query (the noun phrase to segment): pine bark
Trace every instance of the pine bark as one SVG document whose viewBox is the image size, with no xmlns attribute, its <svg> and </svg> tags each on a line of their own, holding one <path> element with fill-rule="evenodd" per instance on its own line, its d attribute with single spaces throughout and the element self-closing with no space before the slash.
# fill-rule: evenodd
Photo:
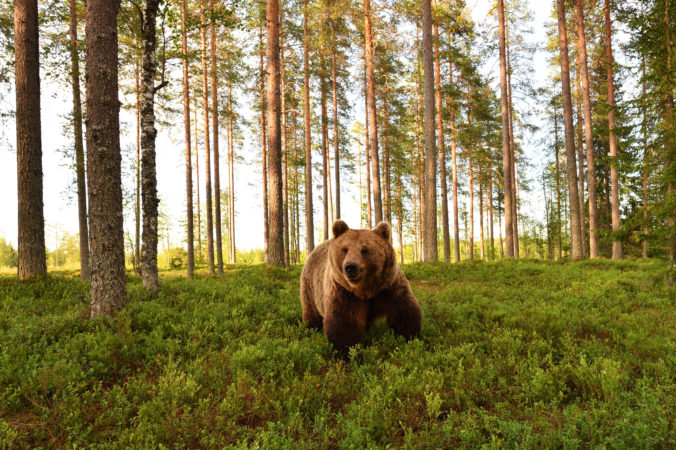
<svg viewBox="0 0 676 450">
<path fill-rule="evenodd" d="M 304 117 L 305 139 L 305 176 L 306 204 L 306 251 L 308 256 L 314 248 L 313 198 L 312 187 L 312 170 L 311 137 L 310 105 L 309 96 L 309 39 L 308 10 L 308 0 L 304 0 L 304 93 Z"/>
<path fill-rule="evenodd" d="M 485 247 L 484 228 L 484 224 L 483 220 L 484 216 L 483 212 L 484 208 L 483 195 L 483 186 L 480 180 L 479 182 L 479 215 L 480 221 L 479 219 L 480 231 L 480 258 L 483 260 L 485 257 Z M 479 178 L 481 181 L 481 167 L 479 167 Z"/>
<path fill-rule="evenodd" d="M 267 0 L 266 4 L 267 42 L 266 50 L 267 64 L 267 88 L 266 97 L 268 147 L 267 151 L 268 161 L 268 216 L 270 222 L 268 240 L 268 254 L 267 263 L 277 266 L 284 266 L 284 208 L 282 196 L 282 141 L 280 81 L 279 42 L 279 0 Z"/>
<path fill-rule="evenodd" d="M 269 181 L 268 185 L 269 211 L 269 229 L 268 264 L 285 267 L 284 253 L 284 235 L 283 224 L 284 220 L 283 207 L 282 184 L 281 145 L 281 107 L 280 84 L 280 49 L 279 0 L 267 0 L 266 4 L 267 42 L 266 50 L 267 62 L 267 106 L 268 158 Z"/>
<path fill-rule="evenodd" d="M 234 143 L 233 124 L 234 118 L 232 92 L 232 86 L 230 83 L 228 87 L 229 107 L 229 114 L 228 123 L 230 140 L 229 141 L 229 203 L 230 247 L 230 260 L 232 264 L 236 263 L 236 237 L 235 214 L 235 198 L 234 153 Z"/>
<path fill-rule="evenodd" d="M 489 178 L 488 189 L 488 193 L 489 215 L 489 221 L 490 243 L 490 256 L 491 260 L 495 259 L 495 253 L 494 230 L 494 220 L 493 199 L 493 195 L 492 184 L 493 186 L 492 171 Z"/>
<path fill-rule="evenodd" d="M 76 161 L 76 171 L 78 207 L 81 279 L 90 280 L 89 259 L 89 242 L 87 218 L 87 202 L 86 181 L 82 118 L 80 78 L 79 55 L 78 50 L 79 44 L 77 32 L 77 8 L 75 0 L 69 0 L 69 25 L 70 43 L 71 71 L 73 95 L 73 109 L 74 141 Z"/>
<path fill-rule="evenodd" d="M 146 0 L 143 11 L 142 28 L 142 42 L 143 46 L 141 84 L 141 107 L 142 187 L 143 224 L 142 241 L 142 253 L 141 257 L 143 286 L 155 295 L 159 290 L 159 283 L 157 261 L 158 229 L 158 210 L 159 200 L 157 194 L 156 153 L 155 143 L 156 137 L 154 105 L 156 61 L 155 53 L 156 41 L 156 16 L 160 0 Z"/>
<path fill-rule="evenodd" d="M 582 258 L 582 245 L 580 233 L 580 216 L 578 190 L 577 178 L 574 128 L 573 124 L 568 52 L 567 32 L 565 22 L 565 15 L 564 0 L 557 0 L 559 43 L 561 71 L 562 93 L 563 99 L 566 153 L 570 214 L 571 241 L 571 258 L 575 260 Z"/>
<path fill-rule="evenodd" d="M 519 236 L 518 229 L 519 229 L 518 200 L 517 196 L 518 190 L 518 181 L 516 175 L 515 145 L 513 119 L 514 115 L 512 100 L 511 67 L 509 40 L 509 32 L 508 21 L 505 24 L 505 35 L 506 33 L 505 45 L 507 72 L 508 105 L 509 129 L 510 170 L 511 190 L 512 199 L 511 203 L 512 209 L 512 230 L 514 249 L 514 257 L 520 258 Z"/>
<path fill-rule="evenodd" d="M 609 109 L 608 115 L 609 137 L 610 172 L 611 190 L 611 214 L 612 230 L 614 234 L 619 232 L 621 228 L 619 205 L 617 142 L 615 132 L 615 109 L 613 67 L 614 62 L 612 50 L 612 42 L 609 0 L 605 0 L 604 14 L 605 20 L 605 34 L 607 85 L 607 90 Z M 614 235 L 612 250 L 612 259 L 622 259 L 623 253 L 621 241 Z"/>
<path fill-rule="evenodd" d="M 384 215 L 384 219 L 390 223 L 392 223 L 391 205 L 391 178 L 390 149 L 388 137 L 389 129 L 389 105 L 387 97 L 387 93 L 384 93 L 383 106 L 383 140 L 383 156 L 384 182 L 383 195 Z"/>
<path fill-rule="evenodd" d="M 269 249 L 269 197 L 268 174 L 267 136 L 266 111 L 267 106 L 265 101 L 266 97 L 265 81 L 266 75 L 264 64 L 263 22 L 261 17 L 261 22 L 259 30 L 259 52 L 260 98 L 260 117 L 261 139 L 262 184 L 263 188 L 263 193 L 262 197 L 263 201 L 264 245 L 265 262 L 268 263 Z"/>
<path fill-rule="evenodd" d="M 439 35 L 438 26 L 435 22 L 434 26 L 435 52 L 434 64 L 435 68 L 435 75 L 437 118 L 437 135 L 439 151 L 439 162 L 440 174 L 441 194 L 442 230 L 444 261 L 450 261 L 450 236 L 448 206 L 448 195 L 446 169 L 446 159 L 444 137 L 443 108 L 441 93 L 441 80 L 439 46 Z"/>
<path fill-rule="evenodd" d="M 87 177 L 88 185 L 91 257 L 91 317 L 109 316 L 124 306 L 127 302 L 125 279 L 121 177 L 121 160 L 119 134 L 118 63 L 117 16 L 120 2 L 108 0 L 87 0 L 86 7 L 86 108 Z"/>
<path fill-rule="evenodd" d="M 599 254 L 599 247 L 597 231 L 599 227 L 598 222 L 598 214 L 596 184 L 596 172 L 593 148 L 592 107 L 590 96 L 589 78 L 586 45 L 586 38 L 584 28 L 584 17 L 583 0 L 576 0 L 575 8 L 577 36 L 579 57 L 578 59 L 582 85 L 582 94 L 584 118 L 584 125 L 587 168 L 587 186 L 589 210 L 589 246 L 590 250 L 589 255 L 590 258 L 598 258 Z"/>
<path fill-rule="evenodd" d="M 587 245 L 586 238 L 585 208 L 584 183 L 584 167 L 585 163 L 584 159 L 583 138 L 583 119 L 581 101 L 581 94 L 582 92 L 580 70 L 576 70 L 576 80 L 579 96 L 576 100 L 576 110 L 577 114 L 576 129 L 576 136 L 577 140 L 576 144 L 578 163 L 578 188 L 580 215 L 580 229 L 582 245 L 582 257 L 586 259 L 586 249 Z"/>
<path fill-rule="evenodd" d="M 377 121 L 375 86 L 374 64 L 373 60 L 374 56 L 374 52 L 372 26 L 372 13 L 370 4 L 370 0 L 364 0 L 365 53 L 364 54 L 367 77 L 367 91 L 369 122 L 370 156 L 371 154 L 371 172 L 373 196 L 373 205 L 375 220 L 376 224 L 383 220 L 383 212 L 381 191 L 378 144 Z"/>
<path fill-rule="evenodd" d="M 457 163 L 455 114 L 455 103 L 454 99 L 450 99 L 450 118 L 449 116 L 450 127 L 452 170 L 453 208 L 454 234 L 454 247 L 455 261 L 460 262 L 460 248 L 459 225 L 458 196 Z M 453 85 L 453 65 L 449 60 L 449 83 L 452 88 Z M 450 32 L 449 34 L 449 41 L 450 39 Z"/>
<path fill-rule="evenodd" d="M 320 79 L 320 98 L 321 120 L 321 138 L 322 160 L 322 166 L 323 194 L 322 198 L 323 202 L 323 228 L 324 240 L 329 240 L 329 230 L 330 226 L 329 219 L 329 190 L 330 190 L 328 178 L 329 169 L 328 158 L 328 121 L 326 101 L 325 80 L 323 73 L 323 58 L 321 58 Z"/>
<path fill-rule="evenodd" d="M 335 38 L 332 47 L 332 60 L 331 64 L 332 76 L 332 90 L 333 112 L 334 130 L 333 134 L 335 169 L 335 204 L 336 218 L 341 219 L 340 180 L 340 166 L 339 143 L 339 126 L 338 113 L 337 90 L 337 78 L 336 45 Z"/>
<path fill-rule="evenodd" d="M 469 225 L 467 231 L 467 237 L 469 245 L 468 250 L 468 259 L 474 260 L 474 247 L 475 249 L 474 240 L 474 177 L 473 166 L 472 147 L 467 147 L 468 157 L 468 184 L 469 196 L 468 200 L 469 206 Z M 468 125 L 469 129 L 472 129 L 472 121 L 471 110 L 468 114 Z"/>
<path fill-rule="evenodd" d="M 218 98 L 217 65 L 216 56 L 216 37 L 214 21 L 213 19 L 209 21 L 210 39 L 211 79 L 212 109 L 212 119 L 214 171 L 214 207 L 216 260 L 217 270 L 218 274 L 223 274 L 223 260 L 222 229 L 220 181 L 219 129 Z M 209 6 L 213 15 L 214 7 L 214 0 L 209 0 Z"/>
<path fill-rule="evenodd" d="M 202 53 L 202 86 L 204 117 L 204 136 L 205 158 L 205 195 L 207 247 L 207 262 L 208 272 L 211 276 L 215 273 L 214 266 L 214 240 L 212 194 L 211 157 L 211 151 L 209 125 L 209 88 L 208 81 L 207 54 L 206 20 L 204 12 L 204 0 L 200 0 L 201 39 Z"/>
<path fill-rule="evenodd" d="M 503 174 L 504 182 L 504 202 L 506 257 L 514 257 L 513 222 L 513 210 L 512 201 L 513 197 L 512 190 L 512 178 L 510 148 L 509 115 L 507 76 L 505 42 L 505 31 L 504 8 L 503 0 L 498 0 L 499 43 L 500 65 L 501 103 L 502 127 Z"/>
<path fill-rule="evenodd" d="M 584 32 L 584 22 L 583 9 L 581 0 L 577 0 L 576 5 L 576 12 L 577 18 L 580 72 L 582 84 L 582 93 L 584 117 L 585 143 L 586 147 L 587 181 L 587 186 L 589 210 L 589 254 L 590 258 L 597 258 L 599 255 L 599 249 L 597 229 L 598 229 L 598 213 L 596 187 L 596 173 L 593 146 L 592 109 L 589 90 L 589 81 L 587 65 L 586 42 Z"/>
<path fill-rule="evenodd" d="M 46 255 L 44 231 L 42 154 L 41 141 L 39 57 L 38 16 L 37 0 L 15 0 L 14 5 L 15 84 L 16 96 L 17 189 L 18 193 L 18 278 L 22 280 L 46 274 Z"/>
<path fill-rule="evenodd" d="M 560 188 L 559 161 L 559 146 L 558 123 L 558 116 L 556 106 L 554 112 L 555 140 L 555 166 L 556 188 L 557 210 L 557 223 L 558 257 L 559 261 L 563 257 L 562 252 L 562 227 L 560 194 L 561 192 Z"/>
<path fill-rule="evenodd" d="M 198 115 L 197 92 L 195 94 L 194 116 L 195 130 L 195 164 L 196 186 L 197 233 L 198 249 L 198 258 L 201 262 L 203 257 L 202 250 L 201 216 L 200 190 L 199 163 L 198 126 Z"/>
<path fill-rule="evenodd" d="M 367 191 L 367 224 L 368 228 L 372 227 L 373 210 L 371 190 L 371 145 L 369 123 L 369 115 L 368 88 L 367 76 L 365 71 L 364 83 L 365 115 L 365 135 L 366 169 Z"/>
<path fill-rule="evenodd" d="M 665 14 L 664 18 L 665 22 L 667 58 L 666 84 L 667 88 L 666 94 L 665 127 L 665 131 L 667 135 L 665 142 L 665 171 L 672 173 L 671 178 L 668 182 L 667 189 L 667 198 L 670 197 L 675 189 L 673 178 L 673 166 L 676 162 L 674 158 L 673 136 L 674 122 L 674 107 L 673 86 L 671 77 L 672 65 L 672 47 L 670 33 L 671 26 L 670 19 L 669 0 L 664 0 L 665 6 Z M 676 209 L 668 216 L 667 224 L 672 231 L 668 234 L 670 267 L 673 270 L 676 263 L 676 233 L 673 231 L 676 224 Z M 668 277 L 669 284 L 674 284 L 674 277 L 673 274 Z"/>
<path fill-rule="evenodd" d="M 133 265 L 135 272 L 140 275 L 141 273 L 141 181 L 141 96 L 139 59 L 137 58 L 135 62 L 135 100 L 136 118 L 135 122 L 136 134 L 135 189 L 135 225 Z M 135 41 L 135 46 L 139 43 Z"/>
<path fill-rule="evenodd" d="M 284 46 L 284 34 L 283 5 L 280 1 L 279 6 L 279 46 L 280 68 L 281 126 L 281 139 L 282 169 L 283 179 L 282 183 L 283 209 L 283 225 L 284 247 L 284 262 L 287 267 L 290 265 L 290 252 L 291 246 L 289 228 L 289 191 L 288 150 L 287 127 L 286 94 L 286 82 Z"/>
<path fill-rule="evenodd" d="M 190 118 L 190 107 L 188 57 L 187 39 L 186 18 L 186 0 L 182 0 L 181 5 L 181 43 L 182 47 L 183 89 L 184 134 L 185 146 L 186 189 L 187 209 L 186 217 L 187 221 L 187 269 L 186 276 L 188 279 L 192 278 L 194 267 L 194 235 L 193 212 L 193 198 L 192 165 L 191 133 Z"/>
<path fill-rule="evenodd" d="M 642 130 L 643 152 L 642 188 L 643 212 L 643 216 L 644 226 L 643 230 L 644 234 L 644 238 L 642 244 L 642 259 L 648 259 L 648 245 L 647 236 L 649 231 L 648 224 L 648 177 L 649 173 L 648 166 L 648 145 L 647 122 L 647 114 L 645 106 L 640 109 L 642 109 Z M 642 96 L 645 100 L 647 91 L 646 84 L 646 71 L 645 54 L 642 59 Z"/>
<path fill-rule="evenodd" d="M 425 170 L 425 206 L 424 229 L 424 245 L 423 260 L 427 262 L 438 261 L 437 234 L 436 164 L 438 156 L 436 152 L 435 122 L 436 116 L 434 85 L 434 58 L 432 36 L 431 0 L 422 0 L 423 65 L 424 73 L 424 96 L 425 106 L 424 110 Z"/>
</svg>

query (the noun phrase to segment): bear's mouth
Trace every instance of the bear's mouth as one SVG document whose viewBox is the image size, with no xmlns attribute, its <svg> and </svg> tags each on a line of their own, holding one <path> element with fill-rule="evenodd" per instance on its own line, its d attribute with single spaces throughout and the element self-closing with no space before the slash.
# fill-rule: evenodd
<svg viewBox="0 0 676 450">
<path fill-rule="evenodd" d="M 355 284 L 359 281 L 360 277 L 360 274 L 356 274 L 352 275 L 345 273 L 345 276 L 350 283 Z"/>
</svg>

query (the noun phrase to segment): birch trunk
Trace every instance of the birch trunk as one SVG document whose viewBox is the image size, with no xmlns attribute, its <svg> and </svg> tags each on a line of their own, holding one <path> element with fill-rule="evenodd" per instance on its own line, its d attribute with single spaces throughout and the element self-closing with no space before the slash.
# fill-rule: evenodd
<svg viewBox="0 0 676 450">
<path fill-rule="evenodd" d="M 143 53 L 142 58 L 141 95 L 141 137 L 142 159 L 142 196 L 143 212 L 142 253 L 141 257 L 143 286 L 154 296 L 160 290 L 157 262 L 158 228 L 158 210 L 159 200 L 157 194 L 156 153 L 155 144 L 156 136 L 154 107 L 156 60 L 155 54 L 156 40 L 156 17 L 160 0 L 146 0 L 143 11 L 142 32 Z"/>
</svg>

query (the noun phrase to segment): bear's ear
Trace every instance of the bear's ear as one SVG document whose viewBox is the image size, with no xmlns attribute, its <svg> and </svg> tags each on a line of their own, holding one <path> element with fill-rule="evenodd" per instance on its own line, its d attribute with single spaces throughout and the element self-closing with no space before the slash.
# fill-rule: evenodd
<svg viewBox="0 0 676 450">
<path fill-rule="evenodd" d="M 335 221 L 332 227 L 333 237 L 336 238 L 340 236 L 342 234 L 349 229 L 348 225 L 342 220 L 339 220 Z"/>
<path fill-rule="evenodd" d="M 391 243 L 391 227 L 389 223 L 385 221 L 381 221 L 373 230 L 376 234 L 389 243 Z"/>
</svg>

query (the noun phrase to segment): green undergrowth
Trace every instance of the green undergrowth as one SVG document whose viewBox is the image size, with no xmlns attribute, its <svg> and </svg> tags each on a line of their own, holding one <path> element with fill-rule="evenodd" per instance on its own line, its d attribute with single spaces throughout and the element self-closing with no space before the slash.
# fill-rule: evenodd
<svg viewBox="0 0 676 450">
<path fill-rule="evenodd" d="M 407 342 L 391 333 L 382 322 L 373 328 L 345 363 L 337 357 L 324 335 L 303 327 L 299 297 L 300 266 L 288 271 L 262 266 L 228 268 L 224 277 L 198 276 L 191 281 L 173 273 L 164 273 L 161 294 L 153 300 L 142 289 L 139 277 L 129 276 L 129 305 L 113 319 L 89 320 L 88 286 L 69 272 L 56 273 L 41 281 L 19 283 L 12 275 L 0 275 L 0 448 L 56 447 L 115 448 L 366 448 L 397 447 L 420 448 L 478 447 L 535 448 L 676 448 L 674 417 L 676 393 L 676 290 L 663 284 L 667 265 L 658 261 L 595 261 L 560 263 L 529 260 L 492 263 L 416 264 L 403 267 L 424 310 L 421 338 Z"/>
</svg>

